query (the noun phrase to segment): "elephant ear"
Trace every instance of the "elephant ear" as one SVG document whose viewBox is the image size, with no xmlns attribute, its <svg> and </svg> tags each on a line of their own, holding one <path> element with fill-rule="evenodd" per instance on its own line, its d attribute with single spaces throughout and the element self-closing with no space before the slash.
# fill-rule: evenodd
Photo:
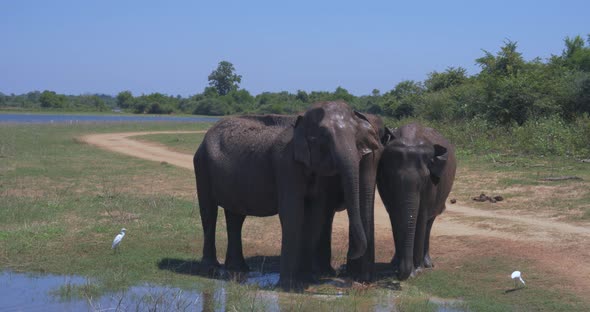
<svg viewBox="0 0 590 312">
<path fill-rule="evenodd" d="M 434 155 L 429 164 L 429 169 L 431 178 L 434 183 L 438 184 L 446 166 L 448 158 L 448 149 L 438 144 L 434 144 Z"/>
<path fill-rule="evenodd" d="M 378 136 L 378 131 L 374 127 L 368 118 L 363 114 L 357 111 L 354 111 L 355 116 L 358 118 L 358 122 L 359 126 L 357 133 L 357 148 L 359 152 L 361 157 L 374 151 L 380 148 L 380 144 Z"/>
<path fill-rule="evenodd" d="M 305 134 L 305 131 L 302 119 L 302 116 L 298 116 L 294 128 L 293 149 L 294 147 L 294 159 L 299 162 L 304 163 L 309 168 L 311 164 L 311 158 L 307 141 Z"/>
</svg>

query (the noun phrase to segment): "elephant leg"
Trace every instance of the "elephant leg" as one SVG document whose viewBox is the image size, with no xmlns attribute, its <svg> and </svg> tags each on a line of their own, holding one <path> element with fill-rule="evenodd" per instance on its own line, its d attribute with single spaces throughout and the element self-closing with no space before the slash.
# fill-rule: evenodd
<svg viewBox="0 0 590 312">
<path fill-rule="evenodd" d="M 299 288 L 300 284 L 301 255 L 305 251 L 302 247 L 302 242 L 304 218 L 304 205 L 303 194 L 297 192 L 291 188 L 291 190 L 285 187 L 280 195 L 279 216 L 281 224 L 282 236 L 281 247 L 280 270 L 280 278 L 279 285 L 286 290 L 295 289 Z"/>
<path fill-rule="evenodd" d="M 203 254 L 202 259 L 202 264 L 206 266 L 212 266 L 217 267 L 220 265 L 217 259 L 215 239 L 217 218 L 218 214 L 218 208 L 216 202 L 211 198 L 208 189 L 200 192 L 198 197 L 199 201 L 201 221 L 204 234 Z M 199 184 L 200 190 L 204 189 L 203 184 Z"/>
<path fill-rule="evenodd" d="M 316 249 L 315 256 L 316 261 L 315 263 L 314 272 L 319 274 L 321 276 L 334 276 L 336 273 L 331 264 L 331 242 L 333 219 L 336 212 L 332 209 L 322 209 L 324 216 L 323 224 L 319 230 L 320 234 Z"/>
<path fill-rule="evenodd" d="M 301 245 L 301 252 L 300 257 L 301 261 L 299 265 L 299 276 L 311 276 L 312 274 L 316 256 L 315 249 L 316 249 L 319 235 L 317 223 L 322 221 L 318 219 L 317 212 L 314 210 L 316 202 L 308 198 L 304 202 L 303 226 L 306 230 L 301 232 L 302 238 L 302 242 L 306 242 Z"/>
<path fill-rule="evenodd" d="M 248 272 L 249 268 L 246 263 L 243 254 L 241 233 L 242 229 L 242 226 L 246 216 L 234 213 L 226 209 L 225 212 L 225 216 L 227 228 L 228 244 L 226 255 L 225 264 L 226 269 L 233 271 Z"/>
<path fill-rule="evenodd" d="M 435 267 L 434 266 L 434 265 L 429 254 L 429 244 L 431 229 L 436 216 L 428 220 L 426 228 L 425 238 L 424 249 L 424 267 L 429 268 Z"/>
<path fill-rule="evenodd" d="M 305 200 L 305 206 L 303 240 L 303 250 L 300 267 L 300 276 L 303 280 L 308 281 L 317 282 L 318 277 L 336 273 L 331 266 L 331 233 L 333 216 L 335 212 L 327 208 L 325 198 L 321 196 L 311 199 Z"/>
<path fill-rule="evenodd" d="M 424 267 L 424 261 L 425 241 L 426 231 L 428 219 L 428 213 L 422 209 L 420 209 L 417 219 L 416 230 L 414 241 L 413 259 L 414 263 L 414 268 L 420 268 Z"/>
<path fill-rule="evenodd" d="M 391 263 L 394 273 L 399 272 L 400 260 L 403 256 L 403 249 L 404 251 L 403 244 L 404 238 L 402 234 L 402 229 L 404 225 L 395 223 L 400 221 L 401 216 L 394 216 L 393 211 L 388 211 L 388 213 L 392 230 L 394 245 L 395 249 L 394 251 L 394 255 L 390 263 Z"/>
</svg>

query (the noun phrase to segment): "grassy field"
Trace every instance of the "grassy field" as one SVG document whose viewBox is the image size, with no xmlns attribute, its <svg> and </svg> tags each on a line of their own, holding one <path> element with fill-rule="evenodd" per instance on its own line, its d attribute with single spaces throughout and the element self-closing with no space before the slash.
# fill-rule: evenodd
<svg viewBox="0 0 590 312">
<path fill-rule="evenodd" d="M 208 124 L 139 123 L 129 124 L 0 126 L 0 267 L 14 271 L 74 274 L 92 278 L 95 282 L 72 290 L 66 285 L 62 292 L 90 296 L 147 282 L 209 292 L 223 286 L 227 294 L 225 305 L 227 310 L 258 310 L 265 305 L 269 290 L 260 291 L 258 287 L 205 277 L 198 269 L 202 240 L 198 208 L 194 200 L 195 190 L 193 173 L 189 170 L 112 153 L 81 143 L 77 138 L 83 134 L 127 131 L 200 130 L 207 128 Z M 503 291 L 511 285 L 504 275 L 509 262 L 518 261 L 524 265 L 523 271 L 536 265 L 497 250 L 498 254 L 474 255 L 463 258 L 437 259 L 440 267 L 401 284 L 402 291 L 392 291 L 386 285 L 398 285 L 388 277 L 373 285 L 344 288 L 342 297 L 301 294 L 280 294 L 279 303 L 282 310 L 338 310 L 361 311 L 380 307 L 386 310 L 392 309 L 392 302 L 402 311 L 435 311 L 443 302 L 450 302 L 458 308 L 476 311 L 505 311 L 552 310 L 585 311 L 590 309 L 588 302 L 564 290 L 556 289 L 548 282 L 538 283 L 537 287 L 509 293 Z M 589 218 L 588 180 L 590 176 L 587 164 L 581 165 L 572 160 L 504 156 L 460 154 L 460 174 L 454 194 L 459 201 L 467 201 L 478 192 L 497 193 L 514 200 L 487 206 L 496 209 L 533 209 L 574 222 L 580 218 Z M 252 269 L 276 270 L 280 248 L 279 226 L 277 217 L 264 218 L 248 218 L 244 227 L 244 250 Z M 181 152 L 193 154 L 202 135 L 192 134 L 145 135 L 137 138 L 163 144 Z M 539 183 L 559 191 L 570 190 L 580 196 L 565 196 L 558 208 L 542 198 L 531 207 L 522 199 L 528 196 L 528 187 Z M 584 181 L 540 182 L 538 178 L 556 173 L 582 176 Z M 218 256 L 222 262 L 227 238 L 221 210 L 218 225 Z M 123 226 L 128 230 L 119 254 L 113 254 L 109 244 Z M 336 243 L 338 250 L 334 255 L 335 261 L 344 262 L 346 249 Z M 467 245 L 482 243 L 467 237 L 454 243 Z M 309 291 L 333 293 L 341 289 L 333 287 L 319 288 Z M 532 280 L 542 280 L 541 276 L 531 275 Z M 379 255 L 383 259 L 392 255 Z"/>
</svg>

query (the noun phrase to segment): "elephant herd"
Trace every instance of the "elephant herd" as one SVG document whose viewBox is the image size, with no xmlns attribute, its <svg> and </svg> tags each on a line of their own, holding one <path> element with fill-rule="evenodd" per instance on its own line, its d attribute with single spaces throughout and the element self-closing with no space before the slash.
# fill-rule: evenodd
<svg viewBox="0 0 590 312">
<path fill-rule="evenodd" d="M 445 202 L 453 183 L 456 165 L 453 146 L 436 131 L 414 123 L 395 129 L 386 128 L 379 117 L 354 111 L 343 101 L 314 103 L 301 115 L 290 116 L 280 115 L 246 116 L 225 118 L 216 123 L 206 134 L 193 159 L 204 238 L 202 265 L 214 267 L 220 266 L 216 253 L 215 237 L 218 206 L 223 207 L 226 220 L 228 241 L 225 268 L 231 271 L 248 271 L 242 250 L 241 229 L 246 216 L 271 216 L 278 213 L 282 231 L 279 286 L 288 289 L 316 280 L 320 276 L 336 274 L 331 264 L 331 247 L 332 225 L 335 212 L 346 209 L 349 221 L 349 247 L 346 266 L 347 274 L 359 281 L 372 281 L 374 274 L 375 251 L 374 230 L 374 193 L 377 186 L 391 220 L 396 251 L 392 263 L 399 279 L 406 279 L 418 268 L 432 266 L 429 250 L 429 235 L 434 220 L 445 208 Z"/>
</svg>

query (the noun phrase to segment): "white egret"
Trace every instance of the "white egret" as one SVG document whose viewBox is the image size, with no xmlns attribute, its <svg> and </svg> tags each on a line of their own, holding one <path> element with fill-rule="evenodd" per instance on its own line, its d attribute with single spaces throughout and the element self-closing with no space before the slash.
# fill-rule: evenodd
<svg viewBox="0 0 590 312">
<path fill-rule="evenodd" d="M 126 231 L 126 229 L 124 228 L 122 228 L 120 233 L 114 238 L 112 245 L 112 249 L 114 249 L 116 253 L 116 251 L 118 247 L 125 235 Z"/>
<path fill-rule="evenodd" d="M 519 271 L 515 271 L 511 274 L 511 278 L 514 280 L 515 284 L 515 288 L 514 286 L 515 290 L 517 287 L 518 279 L 524 285 L 526 285 L 524 280 L 523 280 L 521 276 L 521 272 Z"/>
</svg>

